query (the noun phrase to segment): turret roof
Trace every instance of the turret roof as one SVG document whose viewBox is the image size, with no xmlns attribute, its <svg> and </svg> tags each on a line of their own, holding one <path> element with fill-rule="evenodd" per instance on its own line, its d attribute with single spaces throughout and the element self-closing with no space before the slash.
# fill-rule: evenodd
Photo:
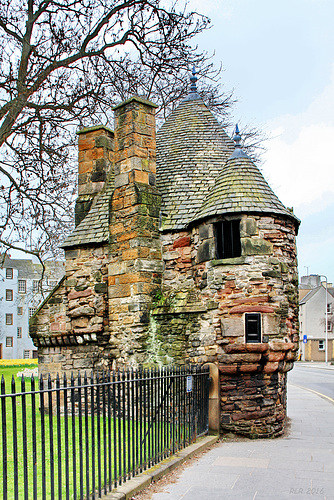
<svg viewBox="0 0 334 500">
<path fill-rule="evenodd" d="M 162 195 L 161 220 L 161 230 L 179 230 L 187 227 L 193 216 L 200 208 L 206 196 L 233 150 L 233 143 L 198 94 L 193 93 L 188 96 L 170 115 L 157 133 L 157 185 Z"/>
<path fill-rule="evenodd" d="M 299 226 L 299 220 L 294 216 L 292 212 L 283 205 L 267 183 L 260 171 L 245 153 L 241 154 L 242 150 L 237 148 L 223 168 L 217 178 L 214 185 L 204 199 L 201 207 L 193 217 L 192 222 L 217 215 L 237 213 L 252 213 L 273 214 L 282 215 L 293 219 Z"/>
</svg>

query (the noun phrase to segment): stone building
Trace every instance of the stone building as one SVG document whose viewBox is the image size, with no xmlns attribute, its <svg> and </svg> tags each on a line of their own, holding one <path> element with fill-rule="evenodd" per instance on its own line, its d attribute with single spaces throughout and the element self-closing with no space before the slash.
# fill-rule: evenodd
<svg viewBox="0 0 334 500">
<path fill-rule="evenodd" d="M 66 260 L 66 276 L 32 319 L 30 331 L 39 352 L 41 372 L 73 371 L 121 366 L 156 364 L 212 363 L 220 369 L 220 422 L 222 430 L 238 432 L 251 436 L 273 436 L 282 432 L 286 413 L 286 372 L 292 368 L 298 346 L 298 284 L 295 237 L 300 223 L 293 212 L 283 206 L 264 179 L 260 171 L 241 149 L 238 130 L 233 143 L 197 93 L 196 78 L 193 74 L 190 94 L 168 118 L 155 137 L 155 104 L 135 96 L 115 107 L 114 132 L 103 126 L 82 130 L 79 134 L 79 190 L 76 208 L 76 228 L 63 244 Z"/>
</svg>

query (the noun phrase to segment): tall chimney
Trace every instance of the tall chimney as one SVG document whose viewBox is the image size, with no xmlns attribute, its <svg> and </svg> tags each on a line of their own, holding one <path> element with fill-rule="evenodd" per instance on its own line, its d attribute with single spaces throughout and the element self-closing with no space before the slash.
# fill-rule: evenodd
<svg viewBox="0 0 334 500">
<path fill-rule="evenodd" d="M 115 355 L 121 363 L 133 359 L 134 363 L 143 363 L 145 354 L 144 348 L 150 320 L 149 312 L 153 297 L 161 283 L 162 265 L 159 231 L 159 217 L 161 202 L 161 197 L 155 185 L 156 175 L 155 112 L 156 105 L 139 97 L 133 97 L 114 108 L 115 114 L 115 188 L 111 202 L 109 283 L 108 293 L 109 297 L 109 311 L 111 338 L 110 342 L 115 345 Z"/>
<path fill-rule="evenodd" d="M 102 125 L 99 125 L 78 131 L 78 147 L 79 151 L 78 164 L 78 197 L 76 201 L 75 212 L 75 225 L 77 226 L 84 218 L 90 209 L 93 200 L 96 194 L 103 188 L 108 172 L 113 161 L 113 150 L 114 134 L 112 130 Z"/>
</svg>

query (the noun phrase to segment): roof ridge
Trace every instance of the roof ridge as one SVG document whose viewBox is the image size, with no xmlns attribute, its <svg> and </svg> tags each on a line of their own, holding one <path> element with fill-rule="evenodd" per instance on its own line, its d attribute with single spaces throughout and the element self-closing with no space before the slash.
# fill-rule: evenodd
<svg viewBox="0 0 334 500">
<path fill-rule="evenodd" d="M 260 170 L 248 156 L 232 156 L 227 161 L 204 200 L 200 208 L 191 220 L 192 223 L 202 219 L 218 215 L 237 213 L 272 213 L 286 216 L 292 219 L 299 224 L 299 219 L 285 207 L 271 188 Z"/>
</svg>

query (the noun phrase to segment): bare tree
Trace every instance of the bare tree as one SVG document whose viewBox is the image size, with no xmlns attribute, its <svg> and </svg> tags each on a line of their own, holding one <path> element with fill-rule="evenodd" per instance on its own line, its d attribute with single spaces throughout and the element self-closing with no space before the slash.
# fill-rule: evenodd
<svg viewBox="0 0 334 500">
<path fill-rule="evenodd" d="M 113 105 L 135 93 L 142 95 L 158 103 L 160 115 L 165 116 L 187 92 L 189 68 L 194 64 L 202 77 L 201 88 L 209 106 L 219 114 L 224 123 L 228 123 L 228 113 L 233 102 L 232 95 L 221 93 L 219 82 L 219 70 L 215 69 L 209 57 L 191 45 L 194 37 L 209 26 L 209 20 L 205 17 L 182 8 L 178 4 L 151 0 L 1 0 L 0 6 L 0 250 L 21 247 L 20 243 L 25 242 L 25 249 L 41 258 L 57 245 L 71 227 L 75 179 L 75 131 L 83 126 L 99 123 L 112 123 L 111 110 Z"/>
<path fill-rule="evenodd" d="M 0 221 L 0 241 L 4 248 L 15 248 L 23 240 L 28 250 L 42 254 L 50 250 L 51 244 L 62 238 L 72 219 L 70 211 L 74 185 L 73 148 L 75 129 L 86 122 L 110 121 L 109 112 L 112 105 L 136 91 L 151 96 L 156 95 L 161 72 L 169 73 L 171 80 L 191 62 L 203 61 L 203 56 L 189 45 L 192 38 L 208 26 L 208 19 L 193 13 L 177 12 L 175 4 L 165 9 L 159 0 L 26 0 L 2 0 L 0 7 L 0 143 L 1 150 Z"/>
</svg>

